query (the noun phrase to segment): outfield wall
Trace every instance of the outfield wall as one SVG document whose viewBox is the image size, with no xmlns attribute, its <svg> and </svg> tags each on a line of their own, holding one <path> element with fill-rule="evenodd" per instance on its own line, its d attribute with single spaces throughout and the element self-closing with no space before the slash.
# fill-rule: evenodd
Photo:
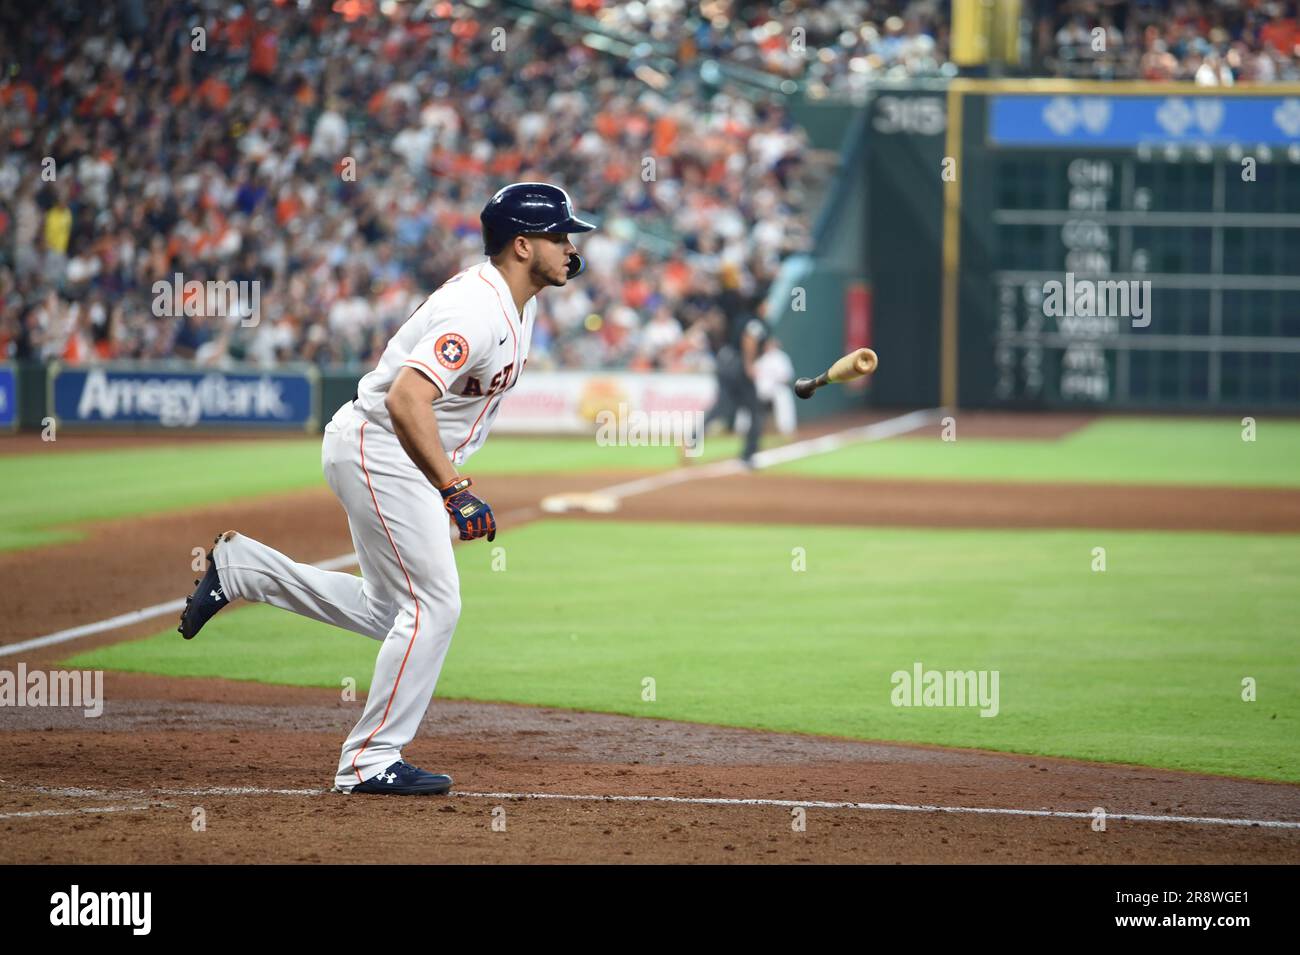
<svg viewBox="0 0 1300 955">
<path fill-rule="evenodd" d="M 206 369 L 178 364 L 115 363 L 79 366 L 0 363 L 0 434 L 22 427 L 35 431 L 51 423 L 57 428 L 87 431 L 258 430 L 294 432 L 319 431 L 341 404 L 352 398 L 362 370 L 322 370 L 309 365 L 271 369 L 248 367 Z M 535 370 L 527 373 L 503 400 L 493 430 L 499 433 L 564 434 L 592 433 L 603 411 L 624 419 L 634 413 L 689 415 L 705 413 L 712 403 L 716 391 L 713 375 Z"/>
</svg>

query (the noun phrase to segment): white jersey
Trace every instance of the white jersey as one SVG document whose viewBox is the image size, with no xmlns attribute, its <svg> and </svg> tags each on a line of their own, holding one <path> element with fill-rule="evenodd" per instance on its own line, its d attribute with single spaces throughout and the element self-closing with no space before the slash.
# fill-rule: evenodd
<svg viewBox="0 0 1300 955">
<path fill-rule="evenodd" d="M 431 294 L 390 339 L 375 369 L 361 379 L 354 408 L 366 419 L 387 431 L 395 431 L 384 401 L 402 366 L 413 368 L 435 383 L 443 394 L 433 404 L 443 447 L 452 463 L 459 467 L 483 444 L 505 393 L 517 382 L 526 360 L 537 310 L 536 298 L 528 300 L 520 317 L 505 279 L 490 260 L 459 272 Z"/>
</svg>

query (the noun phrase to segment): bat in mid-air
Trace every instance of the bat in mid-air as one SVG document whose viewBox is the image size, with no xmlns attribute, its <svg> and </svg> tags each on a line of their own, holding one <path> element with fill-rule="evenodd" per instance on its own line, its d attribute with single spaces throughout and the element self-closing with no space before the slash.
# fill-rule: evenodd
<svg viewBox="0 0 1300 955">
<path fill-rule="evenodd" d="M 851 381 L 874 372 L 878 364 L 877 354 L 871 349 L 863 347 L 845 355 L 833 363 L 829 369 L 815 378 L 798 378 L 794 385 L 794 392 L 801 399 L 809 398 L 817 388 L 830 382 L 841 383 Z"/>
</svg>

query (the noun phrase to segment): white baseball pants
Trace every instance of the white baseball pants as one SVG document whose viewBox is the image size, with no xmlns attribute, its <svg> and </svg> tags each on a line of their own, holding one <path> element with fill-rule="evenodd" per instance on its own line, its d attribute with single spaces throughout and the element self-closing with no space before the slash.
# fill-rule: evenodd
<svg viewBox="0 0 1300 955">
<path fill-rule="evenodd" d="M 460 613 L 459 581 L 442 497 L 403 450 L 395 435 L 363 419 L 348 402 L 325 428 L 321 460 L 327 482 L 345 508 L 362 575 L 326 571 L 298 562 L 241 533 L 215 545 L 214 558 L 226 595 L 280 607 L 381 641 L 369 694 L 361 717 L 344 744 L 334 783 L 348 788 L 374 776 L 402 757 L 401 750 L 414 736 L 430 701 Z"/>
</svg>

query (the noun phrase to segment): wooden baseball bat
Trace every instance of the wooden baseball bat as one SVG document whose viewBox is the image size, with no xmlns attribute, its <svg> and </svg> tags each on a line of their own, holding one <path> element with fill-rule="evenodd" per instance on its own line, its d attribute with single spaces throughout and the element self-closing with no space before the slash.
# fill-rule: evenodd
<svg viewBox="0 0 1300 955">
<path fill-rule="evenodd" d="M 841 383 L 851 381 L 874 372 L 878 364 L 878 357 L 871 348 L 860 348 L 836 360 L 828 370 L 815 378 L 799 378 L 794 385 L 794 392 L 800 398 L 805 399 L 810 397 L 816 389 L 830 382 Z"/>
</svg>

